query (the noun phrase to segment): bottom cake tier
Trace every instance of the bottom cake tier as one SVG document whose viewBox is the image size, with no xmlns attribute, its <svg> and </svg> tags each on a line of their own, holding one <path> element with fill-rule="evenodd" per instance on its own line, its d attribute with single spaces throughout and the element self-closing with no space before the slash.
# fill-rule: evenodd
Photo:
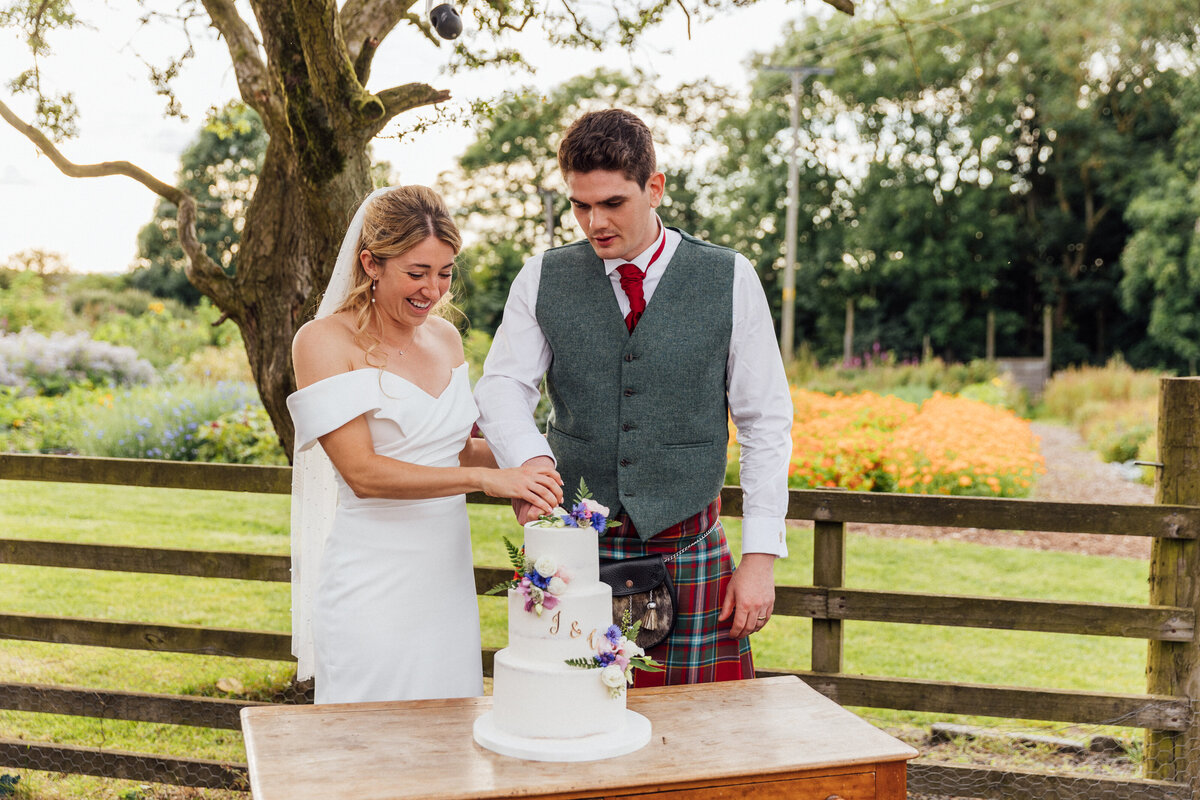
<svg viewBox="0 0 1200 800">
<path fill-rule="evenodd" d="M 547 739 L 581 737 L 619 729 L 625 723 L 626 691 L 614 697 L 601 679 L 600 670 L 576 667 L 560 662 L 533 660 L 515 656 L 509 647 L 497 652 L 494 659 L 493 710 L 497 729 L 526 737 Z"/>
</svg>

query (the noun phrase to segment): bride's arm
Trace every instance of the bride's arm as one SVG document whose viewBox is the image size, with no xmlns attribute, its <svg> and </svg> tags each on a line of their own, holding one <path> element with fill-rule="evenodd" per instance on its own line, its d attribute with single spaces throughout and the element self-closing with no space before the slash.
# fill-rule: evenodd
<svg viewBox="0 0 1200 800">
<path fill-rule="evenodd" d="M 460 464 L 465 467 L 484 467 L 496 469 L 498 465 L 495 457 L 484 439 L 472 437 L 467 439 L 464 448 L 459 457 Z"/>
<path fill-rule="evenodd" d="M 526 467 L 502 470 L 483 466 L 433 467 L 396 460 L 376 453 L 365 417 L 360 416 L 319 439 L 325 451 L 347 484 L 357 496 L 396 499 L 420 499 L 449 496 L 476 491 L 481 491 L 491 496 L 523 499 L 548 512 L 561 501 L 561 480 L 554 469 Z"/>
</svg>

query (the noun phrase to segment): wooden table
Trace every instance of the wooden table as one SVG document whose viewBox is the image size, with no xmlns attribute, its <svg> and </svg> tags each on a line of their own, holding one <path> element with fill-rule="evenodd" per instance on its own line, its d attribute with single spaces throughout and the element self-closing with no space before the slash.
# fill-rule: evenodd
<svg viewBox="0 0 1200 800">
<path fill-rule="evenodd" d="M 757 680 L 637 690 L 630 693 L 628 705 L 652 721 L 652 741 L 639 752 L 607 760 L 576 763 L 530 762 L 498 755 L 478 746 L 472 739 L 473 720 L 491 707 L 491 698 L 310 706 L 250 707 L 241 711 L 253 798 L 257 800 L 399 800 L 403 798 L 585 798 L 649 796 L 657 800 L 831 800 L 905 800 L 906 761 L 917 752 L 833 703 L 793 676 Z"/>
</svg>

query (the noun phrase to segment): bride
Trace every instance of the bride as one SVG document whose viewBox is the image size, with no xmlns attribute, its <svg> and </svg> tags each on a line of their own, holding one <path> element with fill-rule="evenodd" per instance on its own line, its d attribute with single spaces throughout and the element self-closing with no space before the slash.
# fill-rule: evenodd
<svg viewBox="0 0 1200 800">
<path fill-rule="evenodd" d="M 297 679 L 315 676 L 316 703 L 353 702 L 482 695 L 481 644 L 465 493 L 474 491 L 526 501 L 547 512 L 562 500 L 560 476 L 551 468 L 500 469 L 483 440 L 469 437 L 477 416 L 459 332 L 435 312 L 446 302 L 461 237 L 439 195 L 424 186 L 405 186 L 376 191 L 363 202 L 350 226 L 316 318 L 299 329 L 292 346 L 298 390 L 287 399 L 296 429 L 292 520 L 293 586 L 293 652 L 299 659 Z"/>
</svg>

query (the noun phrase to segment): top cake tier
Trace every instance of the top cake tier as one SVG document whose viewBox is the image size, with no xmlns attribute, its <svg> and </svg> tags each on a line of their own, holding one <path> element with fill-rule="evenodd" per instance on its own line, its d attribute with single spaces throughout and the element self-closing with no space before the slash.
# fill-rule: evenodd
<svg viewBox="0 0 1200 800">
<path fill-rule="evenodd" d="M 535 562 L 541 557 L 549 557 L 570 576 L 567 593 L 573 588 L 581 588 L 595 585 L 599 580 L 598 534 L 593 528 L 541 527 L 528 522 L 524 529 L 526 558 Z"/>
</svg>

